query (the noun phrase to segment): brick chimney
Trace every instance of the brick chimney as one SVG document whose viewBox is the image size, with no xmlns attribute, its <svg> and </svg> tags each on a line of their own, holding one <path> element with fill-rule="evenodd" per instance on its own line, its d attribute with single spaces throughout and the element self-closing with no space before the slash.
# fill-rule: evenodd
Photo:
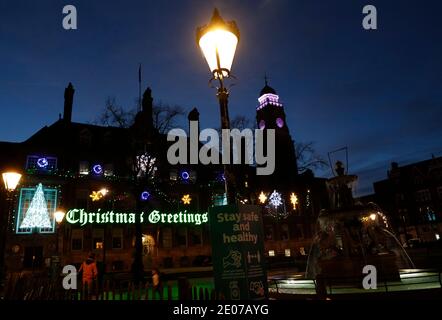
<svg viewBox="0 0 442 320">
<path fill-rule="evenodd" d="M 72 120 L 73 97 L 75 91 L 72 85 L 72 83 L 69 83 L 67 87 L 65 88 L 64 97 L 64 109 L 63 120 L 66 122 L 70 123 Z"/>
</svg>

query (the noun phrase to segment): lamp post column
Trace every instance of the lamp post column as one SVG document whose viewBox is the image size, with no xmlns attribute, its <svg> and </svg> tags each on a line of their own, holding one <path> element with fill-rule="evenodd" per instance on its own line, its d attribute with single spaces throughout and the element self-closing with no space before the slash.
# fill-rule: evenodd
<svg viewBox="0 0 442 320">
<path fill-rule="evenodd" d="M 7 213 L 2 215 L 1 232 L 1 236 L 0 259 L 0 282 L 4 280 L 5 274 L 5 254 L 6 249 L 7 235 L 9 228 L 11 211 L 12 203 L 12 192 L 8 191 L 6 191 L 6 197 L 5 202 L 6 212 Z"/>
<path fill-rule="evenodd" d="M 229 141 L 226 146 L 230 149 L 226 150 L 223 149 L 223 152 L 228 152 L 229 156 L 229 163 L 224 165 L 224 169 L 225 191 L 226 195 L 228 204 L 235 204 L 235 194 L 233 177 L 232 170 L 230 163 L 231 157 L 230 136 L 229 132 L 227 137 Z M 230 123 L 228 111 L 228 100 L 229 94 L 227 90 L 223 85 L 222 81 L 220 81 L 222 85 L 218 88 L 217 95 L 219 101 L 221 118 L 221 128 L 229 130 L 230 128 Z"/>
</svg>

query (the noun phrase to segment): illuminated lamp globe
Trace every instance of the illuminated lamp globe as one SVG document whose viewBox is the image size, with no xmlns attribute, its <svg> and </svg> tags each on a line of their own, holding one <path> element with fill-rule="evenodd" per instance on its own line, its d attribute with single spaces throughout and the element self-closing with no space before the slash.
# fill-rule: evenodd
<svg viewBox="0 0 442 320">
<path fill-rule="evenodd" d="M 201 27 L 197 28 L 196 35 L 196 40 L 209 66 L 210 70 L 213 74 L 215 79 L 229 77 L 235 54 L 237 45 L 239 41 L 240 34 L 235 22 L 231 21 L 227 22 L 220 16 L 219 11 L 215 8 L 210 23 Z"/>
<path fill-rule="evenodd" d="M 54 213 L 55 219 L 57 223 L 58 224 L 59 224 L 63 221 L 65 214 L 66 213 L 60 210 L 59 210 Z"/>
<path fill-rule="evenodd" d="M 2 175 L 6 190 L 9 191 L 14 191 L 16 188 L 22 176 L 22 175 L 16 172 L 6 172 L 2 174 Z"/>
</svg>

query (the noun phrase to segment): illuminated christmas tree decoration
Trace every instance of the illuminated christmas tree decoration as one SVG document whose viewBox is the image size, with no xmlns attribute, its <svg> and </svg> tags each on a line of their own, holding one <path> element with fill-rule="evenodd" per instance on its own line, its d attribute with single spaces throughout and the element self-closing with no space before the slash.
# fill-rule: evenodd
<svg viewBox="0 0 442 320">
<path fill-rule="evenodd" d="M 92 167 L 94 168 L 92 168 L 94 173 L 98 175 L 101 175 L 103 172 L 103 167 L 99 164 L 97 164 Z"/>
<path fill-rule="evenodd" d="M 272 194 L 270 195 L 269 200 L 270 204 L 274 207 L 276 208 L 282 205 L 282 201 L 281 194 L 274 190 Z"/>
<path fill-rule="evenodd" d="M 267 200 L 267 196 L 265 195 L 263 191 L 262 191 L 259 196 L 258 198 L 261 204 L 264 204 Z"/>
<path fill-rule="evenodd" d="M 144 191 L 142 192 L 140 197 L 142 201 L 147 201 L 149 199 L 150 195 L 151 194 L 147 191 Z"/>
<path fill-rule="evenodd" d="M 291 193 L 290 198 L 290 200 L 293 206 L 293 209 L 296 210 L 296 207 L 298 203 L 298 198 L 295 193 Z"/>
<path fill-rule="evenodd" d="M 189 194 L 185 194 L 181 199 L 182 200 L 183 204 L 188 205 L 189 205 L 192 199 Z"/>
<path fill-rule="evenodd" d="M 52 224 L 44 195 L 43 188 L 41 182 L 37 187 L 37 188 L 28 209 L 22 222 L 19 228 L 52 228 Z"/>
<path fill-rule="evenodd" d="M 42 169 L 44 169 L 48 167 L 49 163 L 47 159 L 48 158 L 42 157 L 37 160 L 37 166 Z"/>
</svg>

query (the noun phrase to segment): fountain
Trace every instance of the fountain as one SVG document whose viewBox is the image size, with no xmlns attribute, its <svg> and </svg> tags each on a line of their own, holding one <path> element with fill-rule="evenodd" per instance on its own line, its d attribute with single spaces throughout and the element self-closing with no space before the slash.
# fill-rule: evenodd
<svg viewBox="0 0 442 320">
<path fill-rule="evenodd" d="M 336 165 L 336 176 L 327 181 L 331 206 L 331 210 L 322 210 L 319 215 L 316 226 L 316 233 L 310 250 L 307 264 L 306 277 L 312 279 L 325 278 L 340 282 L 350 282 L 359 281 L 365 276 L 362 272 L 364 265 L 374 265 L 377 270 L 378 281 L 400 279 L 399 268 L 414 268 L 413 263 L 398 240 L 390 230 L 387 218 L 376 204 L 372 203 L 365 205 L 355 202 L 352 193 L 352 188 L 357 180 L 357 176 L 345 174 L 342 162 L 338 161 Z"/>
</svg>

